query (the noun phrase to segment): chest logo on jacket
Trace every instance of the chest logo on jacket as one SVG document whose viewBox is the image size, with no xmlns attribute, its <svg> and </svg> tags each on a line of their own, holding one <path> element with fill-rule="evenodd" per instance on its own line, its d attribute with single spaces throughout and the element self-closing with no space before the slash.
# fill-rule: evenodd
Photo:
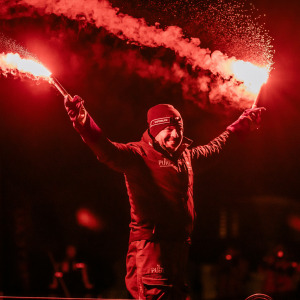
<svg viewBox="0 0 300 300">
<path fill-rule="evenodd" d="M 171 165 L 171 161 L 165 158 L 161 160 L 158 160 L 159 166 L 160 167 L 171 167 L 172 163 Z"/>
</svg>

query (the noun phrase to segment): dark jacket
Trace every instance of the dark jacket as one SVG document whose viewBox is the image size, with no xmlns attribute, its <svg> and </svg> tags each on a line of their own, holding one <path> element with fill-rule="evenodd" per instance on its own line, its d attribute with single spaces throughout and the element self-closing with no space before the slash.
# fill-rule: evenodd
<svg viewBox="0 0 300 300">
<path fill-rule="evenodd" d="M 145 239 L 158 239 L 189 240 L 192 231 L 195 218 L 193 195 L 193 169 L 200 168 L 206 160 L 213 159 L 219 154 L 232 134 L 227 130 L 206 145 L 189 148 L 191 140 L 184 138 L 182 144 L 172 157 L 153 141 L 147 130 L 140 141 L 126 144 L 112 142 L 106 138 L 102 131 L 89 115 L 83 127 L 75 122 L 74 126 L 84 140 L 97 156 L 98 160 L 115 170 L 124 173 L 127 190 L 131 208 L 130 241 Z"/>
</svg>

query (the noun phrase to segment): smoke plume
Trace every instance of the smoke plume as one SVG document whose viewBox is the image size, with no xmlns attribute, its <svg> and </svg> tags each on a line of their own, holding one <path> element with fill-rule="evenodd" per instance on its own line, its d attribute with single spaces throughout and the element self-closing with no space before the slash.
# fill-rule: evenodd
<svg viewBox="0 0 300 300">
<path fill-rule="evenodd" d="M 53 14 L 66 17 L 71 20 L 76 20 L 80 22 L 92 24 L 99 28 L 103 28 L 120 39 L 125 40 L 132 44 L 145 47 L 163 47 L 172 51 L 185 60 L 185 66 L 191 66 L 191 71 L 175 62 L 169 66 L 161 66 L 159 59 L 145 60 L 136 52 L 132 51 L 130 57 L 126 51 L 122 57 L 129 71 L 135 72 L 142 77 L 155 77 L 176 82 L 181 84 L 184 98 L 193 100 L 201 105 L 198 99 L 200 93 L 204 93 L 208 94 L 208 98 L 211 102 L 216 103 L 221 101 L 225 98 L 238 106 L 242 103 L 248 103 L 239 100 L 244 99 L 253 100 L 247 93 L 242 85 L 234 80 L 229 66 L 237 58 L 229 57 L 218 50 L 213 52 L 206 48 L 201 48 L 201 43 L 199 38 L 188 38 L 183 34 L 183 30 L 177 26 L 170 26 L 162 29 L 158 24 L 152 25 L 148 25 L 144 18 L 135 18 L 127 14 L 120 12 L 118 8 L 113 7 L 108 1 L 88 0 L 77 1 L 63 0 L 19 0 L 15 2 L 6 1 L 0 9 L 0 15 L 9 18 L 24 16 L 45 15 Z"/>
</svg>

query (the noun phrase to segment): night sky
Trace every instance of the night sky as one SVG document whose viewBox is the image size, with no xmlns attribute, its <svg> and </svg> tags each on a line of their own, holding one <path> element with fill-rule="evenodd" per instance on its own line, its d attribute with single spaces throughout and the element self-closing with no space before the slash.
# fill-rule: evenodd
<svg viewBox="0 0 300 300">
<path fill-rule="evenodd" d="M 115 289 L 124 290 L 122 279 L 125 267 L 125 258 L 128 240 L 129 206 L 123 176 L 100 164 L 73 128 L 65 111 L 61 94 L 46 82 L 21 78 L 11 75 L 0 75 L 1 173 L 0 203 L 1 213 L 1 289 L 8 294 L 45 294 L 52 274 L 52 268 L 49 253 L 57 260 L 62 259 L 65 246 L 75 244 L 80 258 L 90 264 L 92 277 L 100 293 Z M 299 70 L 300 66 L 300 26 L 299 22 L 300 4 L 296 1 L 254 0 L 254 5 L 262 19 L 258 20 L 268 32 L 274 50 L 273 71 L 258 103 L 266 108 L 260 130 L 233 144 L 218 163 L 195 178 L 195 199 L 198 217 L 191 254 L 191 263 L 216 262 L 226 247 L 233 244 L 239 248 L 254 266 L 273 247 L 279 244 L 284 245 L 296 261 L 300 261 L 299 253 L 300 229 L 300 187 L 299 182 L 300 124 Z M 9 47 L 32 53 L 54 74 L 71 95 L 77 94 L 84 98 L 86 108 L 111 140 L 121 142 L 138 141 L 146 128 L 146 114 L 149 107 L 159 103 L 172 103 L 182 114 L 185 126 L 185 135 L 194 140 L 194 145 L 206 143 L 219 134 L 247 108 L 231 104 L 228 99 L 215 103 L 208 100 L 207 93 L 195 90 L 193 78 L 204 75 L 214 77 L 206 70 L 193 70 L 184 58 L 163 47 L 147 47 L 120 38 L 106 29 L 84 21 L 81 14 L 75 21 L 59 14 L 48 14 L 25 4 L 35 2 L 23 0 L 18 4 L 7 0 L 0 10 L 0 32 L 10 41 L 9 46 L 2 41 L 0 51 L 9 52 Z M 162 28 L 173 25 L 180 27 L 188 38 L 195 37 L 200 38 L 202 47 L 221 51 L 229 56 L 253 58 L 255 47 L 262 47 L 251 40 L 248 51 L 243 43 L 248 33 L 239 38 L 233 39 L 228 27 L 220 32 L 221 25 L 209 29 L 197 17 L 204 8 L 198 8 L 205 2 L 195 1 L 140 1 L 113 0 L 112 6 L 135 18 L 144 18 L 148 26 L 159 22 Z M 233 212 L 239 215 L 239 235 L 219 239 L 220 213 L 225 211 L 229 219 Z M 90 229 L 77 223 L 76 215 L 81 208 L 90 211 L 98 221 L 97 228 Z M 178 80 L 171 72 L 175 61 L 189 78 Z"/>
</svg>

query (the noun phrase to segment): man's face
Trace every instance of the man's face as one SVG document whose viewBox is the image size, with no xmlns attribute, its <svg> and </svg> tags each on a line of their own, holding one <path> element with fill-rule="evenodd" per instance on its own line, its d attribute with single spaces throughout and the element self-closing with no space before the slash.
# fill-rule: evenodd
<svg viewBox="0 0 300 300">
<path fill-rule="evenodd" d="M 179 125 L 171 125 L 162 130 L 156 135 L 155 139 L 159 144 L 159 145 L 170 153 L 174 153 L 178 148 L 181 144 L 183 137 L 183 127 Z"/>
</svg>

